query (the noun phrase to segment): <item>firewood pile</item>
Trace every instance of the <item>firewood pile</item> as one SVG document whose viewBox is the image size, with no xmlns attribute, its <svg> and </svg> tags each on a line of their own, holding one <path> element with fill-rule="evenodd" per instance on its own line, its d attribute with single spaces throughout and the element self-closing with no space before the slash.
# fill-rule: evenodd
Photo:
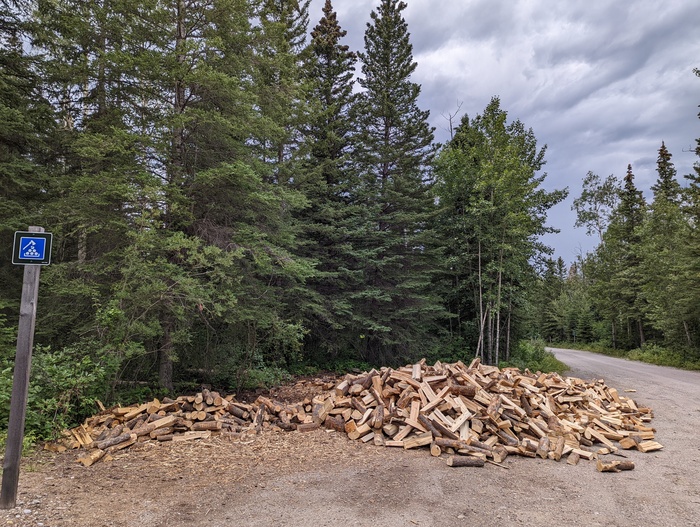
<svg viewBox="0 0 700 527">
<path fill-rule="evenodd" d="M 461 363 L 427 365 L 424 361 L 397 369 L 387 368 L 346 376 L 332 388 L 297 403 L 283 403 L 260 395 L 251 405 L 206 389 L 196 395 L 154 401 L 138 406 L 105 410 L 78 427 L 66 432 L 60 448 L 83 448 L 88 452 L 77 460 L 88 466 L 138 442 L 149 441 L 187 441 L 219 435 L 231 437 L 276 426 L 284 430 L 305 432 L 323 427 L 346 434 L 349 439 L 380 446 L 408 449 L 424 447 L 434 456 L 448 455 L 448 466 L 482 466 L 486 463 L 501 464 L 508 455 L 558 460 L 566 457 L 568 464 L 576 464 L 580 459 L 597 460 L 597 470 L 615 472 L 634 468 L 634 463 L 626 460 L 607 461 L 602 456 L 628 449 L 649 452 L 663 448 L 654 439 L 654 430 L 649 424 L 653 416 L 651 408 L 636 405 L 634 401 L 601 381 L 585 381 L 581 379 L 484 365 L 475 359 L 469 366 Z"/>
</svg>

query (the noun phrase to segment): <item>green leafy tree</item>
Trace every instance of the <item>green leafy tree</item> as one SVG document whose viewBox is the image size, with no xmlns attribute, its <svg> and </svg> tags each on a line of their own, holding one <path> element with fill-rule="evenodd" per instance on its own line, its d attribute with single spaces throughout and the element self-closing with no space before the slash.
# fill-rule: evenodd
<svg viewBox="0 0 700 527">
<path fill-rule="evenodd" d="M 534 133 L 519 121 L 508 124 L 506 112 L 500 108 L 499 98 L 493 98 L 483 113 L 472 120 L 465 116 L 452 139 L 442 151 L 437 165 L 438 183 L 436 192 L 440 205 L 440 239 L 444 245 L 446 265 L 444 271 L 450 287 L 443 293 L 462 332 L 484 360 L 494 363 L 508 356 L 512 338 L 516 333 L 518 310 L 525 301 L 524 291 L 533 283 L 535 275 L 530 263 L 549 251 L 539 240 L 540 235 L 554 230 L 545 225 L 547 210 L 565 198 L 567 190 L 546 191 L 540 187 L 546 176 L 539 173 L 544 164 L 544 148 L 538 149 Z"/>
<path fill-rule="evenodd" d="M 528 291 L 526 309 L 527 316 L 523 321 L 529 329 L 527 336 L 531 338 L 541 338 L 548 342 L 560 340 L 561 336 L 557 325 L 552 323 L 548 308 L 551 303 L 561 295 L 564 290 L 567 272 L 564 260 L 560 257 L 555 260 L 551 258 L 545 259 L 541 269 L 538 269 L 538 279 L 532 288 Z"/>
<path fill-rule="evenodd" d="M 574 200 L 572 208 L 577 214 L 575 227 L 585 226 L 587 230 L 587 235 L 598 234 L 599 240 L 603 242 L 603 235 L 609 225 L 611 217 L 619 201 L 619 184 L 613 174 L 603 180 L 596 174 L 589 171 L 583 180 L 583 189 L 581 195 Z"/>
<path fill-rule="evenodd" d="M 584 276 L 577 264 L 573 264 L 565 280 L 562 284 L 562 289 L 558 296 L 550 301 L 547 305 L 547 312 L 546 327 L 552 337 L 556 340 L 566 342 L 570 341 L 577 342 L 590 342 L 593 337 L 593 314 L 591 302 L 589 298 Z"/>
</svg>

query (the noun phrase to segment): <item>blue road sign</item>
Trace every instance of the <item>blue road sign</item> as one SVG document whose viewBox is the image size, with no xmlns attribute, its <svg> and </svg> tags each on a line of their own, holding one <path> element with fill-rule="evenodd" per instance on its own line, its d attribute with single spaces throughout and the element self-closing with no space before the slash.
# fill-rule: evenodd
<svg viewBox="0 0 700 527">
<path fill-rule="evenodd" d="M 41 265 L 46 265 L 50 264 L 52 236 L 52 233 L 15 232 L 12 263 L 18 265 L 36 264 Z"/>
</svg>

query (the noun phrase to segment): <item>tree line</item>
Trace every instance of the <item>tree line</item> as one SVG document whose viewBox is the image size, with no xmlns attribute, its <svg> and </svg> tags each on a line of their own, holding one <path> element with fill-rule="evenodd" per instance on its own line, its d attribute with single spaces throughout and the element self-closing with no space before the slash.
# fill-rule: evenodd
<svg viewBox="0 0 700 527">
<path fill-rule="evenodd" d="M 548 308 L 538 313 L 537 328 L 546 339 L 557 341 L 594 343 L 623 352 L 634 350 L 633 356 L 680 366 L 699 363 L 700 357 L 700 299 L 697 285 L 700 274 L 700 163 L 695 163 L 693 172 L 680 181 L 667 146 L 662 142 L 658 150 L 656 168 L 657 178 L 651 189 L 653 198 L 648 202 L 636 185 L 632 166 L 628 165 L 625 176 L 621 179 L 611 175 L 604 178 L 590 171 L 583 180 L 583 192 L 574 202 L 578 226 L 586 228 L 589 235 L 596 236 L 599 242 L 594 251 L 582 256 L 569 268 L 562 261 L 550 261 L 542 274 L 535 297 Z M 695 154 L 700 156 L 700 138 L 696 142 Z"/>
<path fill-rule="evenodd" d="M 445 145 L 436 144 L 428 113 L 418 105 L 420 86 L 411 79 L 416 67 L 402 0 L 380 0 L 365 29 L 363 51 L 350 50 L 330 0 L 312 24 L 308 0 L 50 0 L 0 0 L 0 245 L 9 249 L 0 253 L 0 348 L 6 365 L 12 362 L 22 269 L 9 264 L 12 232 L 39 224 L 54 234 L 53 263 L 42 271 L 36 340 L 39 373 L 63 370 L 64 395 L 70 396 L 78 380 L 107 384 L 111 391 L 130 381 L 171 390 L 180 383 L 206 382 L 234 388 L 254 376 L 289 370 L 300 363 L 326 366 L 336 363 L 400 364 L 423 357 L 479 357 L 492 364 L 508 358 L 532 321 L 532 291 L 539 283 L 537 268 L 551 251 L 541 243 L 548 209 L 565 198 L 566 190 L 543 190 L 545 150 L 520 120 L 511 121 L 495 96 L 481 113 L 463 118 Z"/>
</svg>

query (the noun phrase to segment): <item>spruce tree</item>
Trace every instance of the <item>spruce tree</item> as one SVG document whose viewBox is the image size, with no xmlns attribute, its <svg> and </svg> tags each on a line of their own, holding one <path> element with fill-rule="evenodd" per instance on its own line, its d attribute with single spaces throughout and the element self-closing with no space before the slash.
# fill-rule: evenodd
<svg viewBox="0 0 700 527">
<path fill-rule="evenodd" d="M 8 241 L 7 234 L 14 230 L 26 229 L 29 214 L 36 208 L 33 203 L 45 189 L 46 182 L 41 180 L 42 142 L 51 128 L 51 117 L 50 109 L 42 93 L 42 82 L 36 67 L 35 59 L 25 54 L 22 43 L 27 38 L 25 14 L 15 2 L 1 1 L 0 6 L 0 193 L 3 197 L 0 207 L 0 229 L 3 233 L 2 240 Z"/>
<path fill-rule="evenodd" d="M 687 287 L 686 259 L 682 257 L 690 231 L 690 226 L 683 214 L 680 201 L 681 188 L 676 178 L 676 170 L 671 160 L 672 156 L 662 141 L 657 161 L 657 180 L 652 187 L 654 199 L 650 207 L 648 216 L 640 232 L 641 237 L 640 264 L 643 279 L 641 293 L 648 305 L 647 314 L 653 328 L 662 335 L 666 344 L 674 347 L 683 346 L 688 347 L 692 345 L 688 314 L 678 300 L 685 295 L 683 289 Z"/>
<path fill-rule="evenodd" d="M 346 328 L 350 310 L 348 296 L 357 286 L 357 259 L 353 249 L 354 235 L 361 210 L 350 194 L 356 187 L 356 171 L 350 159 L 350 149 L 356 136 L 354 112 L 357 95 L 353 93 L 356 54 L 341 42 L 347 32 L 341 28 L 330 0 L 326 0 L 322 17 L 311 33 L 312 38 L 306 65 L 311 107 L 310 121 L 304 132 L 306 158 L 303 164 L 302 176 L 297 186 L 308 200 L 308 206 L 299 213 L 301 228 L 299 253 L 316 261 L 316 274 L 307 281 L 308 296 L 300 307 L 304 314 L 306 325 L 309 331 L 305 339 L 306 352 L 311 355 L 324 354 L 323 360 L 337 356 L 348 348 L 348 336 Z"/>
<path fill-rule="evenodd" d="M 304 281 L 310 269 L 290 252 L 295 245 L 291 219 L 293 211 L 305 203 L 296 191 L 271 183 L 274 167 L 262 160 L 256 142 L 268 129 L 255 86 L 255 57 L 260 41 L 250 24 L 258 14 L 249 0 L 222 0 L 216 3 L 179 1 L 171 3 L 114 4 L 71 2 L 39 2 L 35 40 L 46 56 L 45 70 L 57 116 L 64 122 L 59 141 L 52 145 L 56 152 L 51 204 L 43 214 L 52 219 L 61 250 L 46 277 L 54 282 L 52 322 L 42 325 L 61 346 L 79 339 L 78 334 L 113 351 L 116 360 L 130 363 L 129 372 L 141 379 L 151 374 L 155 364 L 161 384 L 170 389 L 180 369 L 226 364 L 227 371 L 269 359 L 267 353 L 283 358 L 289 349 L 297 350 L 301 337 L 298 321 L 290 316 L 288 304 L 280 302 L 280 292 Z"/>
<path fill-rule="evenodd" d="M 434 155 L 433 130 L 428 123 L 429 112 L 418 108 L 420 86 L 410 80 L 417 65 L 414 61 L 407 25 L 402 15 L 406 3 L 395 0 L 382 0 L 379 6 L 373 11 L 364 36 L 364 52 L 359 55 L 362 62 L 360 113 L 358 120 L 360 136 L 354 157 L 361 172 L 361 179 L 354 193 L 358 201 L 365 209 L 361 235 L 356 241 L 363 277 L 362 289 L 353 295 L 353 322 L 357 337 L 356 348 L 362 356 L 373 361 L 388 361 L 405 360 L 425 349 L 424 338 L 433 331 L 431 325 L 439 308 L 430 294 L 430 278 L 433 267 L 429 221 L 433 206 L 429 192 L 432 178 L 430 167 Z"/>
<path fill-rule="evenodd" d="M 27 55 L 22 44 L 27 40 L 27 13 L 23 2 L 1 0 L 0 5 L 0 197 L 0 245 L 8 249 L 0 253 L 0 358 L 4 352 L 14 353 L 14 340 L 17 332 L 13 327 L 17 320 L 22 283 L 21 267 L 10 265 L 14 231 L 26 230 L 29 225 L 44 225 L 40 212 L 46 203 L 49 179 L 43 165 L 46 161 L 46 142 L 54 127 L 52 111 L 43 94 L 45 85 L 38 69 L 38 58 Z"/>
<path fill-rule="evenodd" d="M 696 157 L 692 173 L 684 176 L 688 183 L 683 193 L 684 200 L 683 209 L 690 227 L 688 235 L 685 241 L 681 255 L 686 275 L 684 293 L 677 300 L 682 306 L 690 321 L 690 331 L 693 344 L 694 358 L 699 357 L 698 348 L 700 341 L 700 299 L 696 293 L 697 289 L 697 278 L 700 274 L 700 230 L 698 226 L 700 222 L 700 136 L 696 141 L 694 150 Z M 700 79 L 700 68 L 696 68 L 692 71 Z"/>
<path fill-rule="evenodd" d="M 310 0 L 261 0 L 256 9 L 255 16 L 257 20 L 253 76 L 254 88 L 257 98 L 257 107 L 264 124 L 254 137 L 260 158 L 274 169 L 268 178 L 273 182 L 287 184 L 297 177 L 295 165 L 301 140 L 301 130 L 306 123 L 308 111 L 303 65 L 307 47 L 306 43 L 309 19 L 308 11 Z"/>
<path fill-rule="evenodd" d="M 619 320 L 628 337 L 627 346 L 642 346 L 646 341 L 644 321 L 646 306 L 641 294 L 642 277 L 640 271 L 641 230 L 646 214 L 646 205 L 642 193 L 636 187 L 631 165 L 628 165 L 621 192 L 619 204 L 614 214 L 610 225 L 604 237 L 605 248 L 609 261 L 610 280 L 605 287 L 609 287 L 608 296 L 617 309 Z"/>
<path fill-rule="evenodd" d="M 667 202 L 674 203 L 679 203 L 681 191 L 681 187 L 677 180 L 675 168 L 671 160 L 672 156 L 668 150 L 663 140 L 658 153 L 657 164 L 657 180 L 651 188 L 653 192 L 655 203 Z"/>
</svg>

